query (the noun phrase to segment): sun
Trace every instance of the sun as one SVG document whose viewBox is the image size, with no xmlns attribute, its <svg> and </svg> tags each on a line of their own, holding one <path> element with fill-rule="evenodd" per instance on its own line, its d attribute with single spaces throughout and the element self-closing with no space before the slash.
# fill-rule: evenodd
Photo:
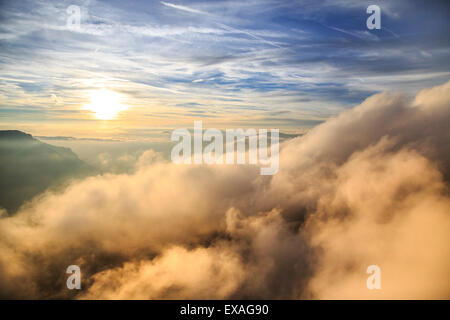
<svg viewBox="0 0 450 320">
<path fill-rule="evenodd" d="M 128 109 L 128 107 L 122 104 L 123 97 L 118 93 L 111 90 L 105 89 L 101 89 L 99 90 L 94 90 L 89 92 L 90 103 L 83 106 L 83 109 L 88 110 L 94 112 L 97 119 L 106 120 L 110 120 L 115 118 L 119 112 L 123 111 Z"/>
</svg>

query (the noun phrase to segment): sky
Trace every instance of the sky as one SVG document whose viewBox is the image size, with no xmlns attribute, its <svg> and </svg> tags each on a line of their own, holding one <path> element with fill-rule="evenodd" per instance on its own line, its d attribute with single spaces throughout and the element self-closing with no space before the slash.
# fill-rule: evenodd
<svg viewBox="0 0 450 320">
<path fill-rule="evenodd" d="M 375 94 L 384 91 L 401 91 L 413 95 L 423 88 L 443 84 L 450 78 L 448 6 L 445 1 L 367 1 L 327 0 L 277 1 L 273 0 L 223 1 L 71 1 L 0 1 L 0 129 L 17 129 L 39 136 L 65 136 L 84 138 L 156 141 L 175 128 L 192 127 L 195 120 L 203 120 L 204 127 L 227 128 L 241 127 L 278 128 L 285 133 L 302 133 Z M 381 7 L 381 30 L 368 30 L 366 9 L 371 3 Z M 68 7 L 72 5 L 79 6 L 81 12 L 80 29 L 67 28 Z M 92 99 L 103 100 L 112 116 L 99 116 Z"/>
</svg>

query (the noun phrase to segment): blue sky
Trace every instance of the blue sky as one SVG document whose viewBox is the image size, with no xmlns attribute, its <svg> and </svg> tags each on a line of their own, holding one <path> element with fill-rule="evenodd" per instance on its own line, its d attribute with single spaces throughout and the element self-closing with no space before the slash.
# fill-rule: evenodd
<svg viewBox="0 0 450 320">
<path fill-rule="evenodd" d="M 421 89 L 446 82 L 450 78 L 449 23 L 449 4 L 445 1 L 319 1 L 253 1 L 69 1 L 1 1 L 0 13 L 0 129 L 20 129 L 39 135 L 65 135 L 99 137 L 138 137 L 148 135 L 152 130 L 191 126 L 193 121 L 200 119 L 213 127 L 275 127 L 288 132 L 302 132 L 347 108 L 354 106 L 372 94 L 383 91 L 402 91 L 411 94 Z M 119 92 L 129 108 L 107 123 L 94 118 L 83 106 L 90 102 L 87 92 L 103 88 Z M 371 3 L 381 6 L 381 30 L 367 30 L 366 25 L 366 9 Z M 81 7 L 81 22 L 79 31 L 66 28 L 67 8 L 70 4 Z"/>
</svg>

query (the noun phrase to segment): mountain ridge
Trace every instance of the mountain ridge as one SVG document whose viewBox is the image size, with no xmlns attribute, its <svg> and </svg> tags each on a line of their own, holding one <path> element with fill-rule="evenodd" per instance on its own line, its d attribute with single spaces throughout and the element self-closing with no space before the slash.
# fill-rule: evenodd
<svg viewBox="0 0 450 320">
<path fill-rule="evenodd" d="M 30 200 L 35 196 L 49 189 L 61 188 L 72 180 L 85 177 L 96 173 L 95 169 L 79 159 L 77 155 L 69 148 L 56 146 L 43 142 L 24 132 L 17 130 L 0 130 L 0 206 L 6 209 L 9 214 L 16 212 L 21 205 Z"/>
</svg>

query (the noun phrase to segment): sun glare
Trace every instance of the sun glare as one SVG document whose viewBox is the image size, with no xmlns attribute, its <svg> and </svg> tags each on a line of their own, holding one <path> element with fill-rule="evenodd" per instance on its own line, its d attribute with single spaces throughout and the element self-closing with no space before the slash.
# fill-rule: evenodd
<svg viewBox="0 0 450 320">
<path fill-rule="evenodd" d="M 95 113 L 95 117 L 102 120 L 110 120 L 116 117 L 118 113 L 127 109 L 128 107 L 122 104 L 121 103 L 123 97 L 116 92 L 110 90 L 104 89 L 92 91 L 89 94 L 90 99 L 90 103 L 83 106 L 83 109 L 91 111 Z"/>
</svg>

